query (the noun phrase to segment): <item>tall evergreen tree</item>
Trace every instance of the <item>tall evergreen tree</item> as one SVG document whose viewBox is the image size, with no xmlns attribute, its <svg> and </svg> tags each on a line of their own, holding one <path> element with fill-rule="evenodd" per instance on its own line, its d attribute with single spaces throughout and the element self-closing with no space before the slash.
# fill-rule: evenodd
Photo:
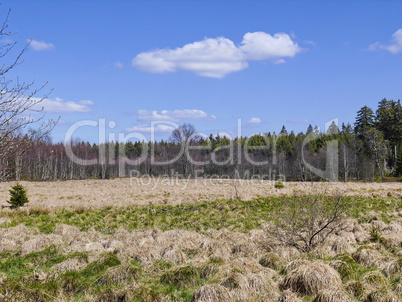
<svg viewBox="0 0 402 302">
<path fill-rule="evenodd" d="M 392 136 L 394 117 L 395 114 L 394 105 L 395 102 L 391 100 L 389 101 L 385 98 L 379 102 L 378 108 L 376 111 L 376 115 L 375 119 L 376 121 L 376 128 L 382 132 L 385 140 L 390 140 L 391 136 Z"/>
<path fill-rule="evenodd" d="M 370 129 L 374 128 L 375 124 L 375 116 L 373 111 L 370 107 L 366 106 L 363 106 L 357 113 L 356 121 L 354 125 L 355 125 L 355 133 L 360 134 L 366 132 Z"/>
<path fill-rule="evenodd" d="M 288 133 L 285 126 L 283 125 L 282 129 L 281 130 L 279 135 L 288 135 Z"/>
</svg>

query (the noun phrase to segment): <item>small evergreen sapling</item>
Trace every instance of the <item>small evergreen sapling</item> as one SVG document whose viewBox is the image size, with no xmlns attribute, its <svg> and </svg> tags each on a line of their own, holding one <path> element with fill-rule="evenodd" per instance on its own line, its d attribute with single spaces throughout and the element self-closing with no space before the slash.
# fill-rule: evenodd
<svg viewBox="0 0 402 302">
<path fill-rule="evenodd" d="M 16 185 L 12 186 L 10 190 L 9 191 L 11 196 L 9 201 L 7 201 L 10 205 L 11 203 L 11 208 L 17 208 L 23 206 L 27 203 L 29 202 L 27 195 L 26 189 L 21 184 L 17 183 Z"/>
<path fill-rule="evenodd" d="M 275 182 L 274 187 L 278 189 L 281 189 L 285 187 L 282 181 L 280 180 L 279 180 Z"/>
</svg>

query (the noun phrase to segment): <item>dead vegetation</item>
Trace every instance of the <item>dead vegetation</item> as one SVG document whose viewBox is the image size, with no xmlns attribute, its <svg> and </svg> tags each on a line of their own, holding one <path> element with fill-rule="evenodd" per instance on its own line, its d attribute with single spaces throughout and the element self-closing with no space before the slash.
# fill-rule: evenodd
<svg viewBox="0 0 402 302">
<path fill-rule="evenodd" d="M 0 301 L 231 301 L 253 302 L 260 301 L 299 302 L 304 301 L 328 302 L 371 301 L 401 301 L 402 287 L 402 241 L 398 240 L 402 227 L 400 200 L 393 198 L 384 200 L 377 200 L 377 204 L 370 204 L 371 199 L 360 201 L 371 210 L 353 208 L 352 212 L 362 212 L 356 216 L 345 217 L 351 212 L 342 212 L 341 227 L 333 228 L 323 240 L 307 249 L 301 248 L 277 237 L 275 217 L 260 222 L 260 212 L 280 214 L 279 202 L 260 199 L 254 202 L 245 202 L 234 200 L 198 204 L 189 208 L 185 205 L 156 207 L 148 206 L 137 212 L 131 212 L 130 208 L 119 210 L 112 208 L 103 211 L 55 212 L 19 212 L 1 217 L 0 238 Z M 142 228 L 126 228 L 127 219 L 137 224 L 143 220 Z M 188 227 L 204 219 L 202 227 Z M 390 213 L 380 212 L 391 207 Z M 25 222 L 28 226 L 22 225 L 15 222 Z M 214 211 L 202 212 L 212 207 Z"/>
<path fill-rule="evenodd" d="M 30 211 L 45 213 L 51 211 L 63 209 L 78 211 L 84 211 L 90 209 L 101 209 L 113 207 L 129 207 L 135 205 L 161 204 L 172 205 L 202 201 L 213 201 L 220 199 L 239 200 L 237 199 L 249 200 L 263 196 L 267 197 L 272 196 L 306 195 L 325 192 L 329 195 L 335 195 L 340 192 L 346 196 L 358 196 L 367 198 L 392 196 L 396 198 L 402 197 L 402 186 L 397 183 L 316 183 L 290 182 L 285 182 L 285 187 L 279 190 L 274 187 L 275 182 L 267 180 L 262 181 L 256 180 L 192 179 L 176 179 L 168 180 L 156 177 L 143 177 L 141 178 L 119 178 L 107 180 L 92 179 L 45 182 L 31 182 L 21 181 L 22 185 L 27 188 L 30 196 L 30 201 L 27 207 Z M 0 182 L 0 206 L 7 206 L 6 201 L 9 197 L 8 189 L 16 182 Z"/>
</svg>

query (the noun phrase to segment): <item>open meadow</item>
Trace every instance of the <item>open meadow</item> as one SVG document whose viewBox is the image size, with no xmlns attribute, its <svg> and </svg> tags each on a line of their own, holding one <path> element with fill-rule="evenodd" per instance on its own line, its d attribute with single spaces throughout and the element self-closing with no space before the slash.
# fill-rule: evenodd
<svg viewBox="0 0 402 302">
<path fill-rule="evenodd" d="M 147 179 L 114 179 L 53 182 L 21 182 L 27 189 L 30 203 L 19 209 L 6 209 L 7 189 L 15 183 L 0 182 L 2 206 L 0 213 L 0 301 L 284 301 L 340 301 L 402 301 L 402 187 L 401 183 L 285 183 L 282 189 L 275 188 L 273 182 L 210 180 L 205 185 L 199 180 Z M 313 235 L 310 230 L 318 231 L 318 236 Z M 147 185 L 145 181 L 156 181 Z"/>
<path fill-rule="evenodd" d="M 284 188 L 280 189 L 274 188 L 274 181 L 262 180 L 238 180 L 201 178 L 197 179 L 187 179 L 152 177 L 143 177 L 139 178 L 118 178 L 107 180 L 94 179 L 90 180 L 45 181 L 37 182 L 20 182 L 27 188 L 30 201 L 28 208 L 45 208 L 51 210 L 72 209 L 99 209 L 111 207 L 123 207 L 139 205 L 159 205 L 164 204 L 173 205 L 203 201 L 213 201 L 221 199 L 235 199 L 250 200 L 260 197 L 313 194 L 339 194 L 347 196 L 357 196 L 370 198 L 375 197 L 402 197 L 402 183 L 340 183 L 316 182 L 312 183 L 292 182 L 286 182 Z M 0 205 L 7 205 L 6 201 L 9 197 L 8 189 L 16 182 L 0 182 Z"/>
</svg>

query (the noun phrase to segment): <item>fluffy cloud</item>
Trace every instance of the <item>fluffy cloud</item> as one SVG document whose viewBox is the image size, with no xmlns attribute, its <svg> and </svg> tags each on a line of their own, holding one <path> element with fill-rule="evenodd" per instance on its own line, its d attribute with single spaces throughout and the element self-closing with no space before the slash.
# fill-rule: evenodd
<svg viewBox="0 0 402 302">
<path fill-rule="evenodd" d="M 394 54 L 396 54 L 400 52 L 402 52 L 402 29 L 398 29 L 392 36 L 392 38 L 393 44 L 389 45 L 384 45 L 379 42 L 377 42 L 369 46 L 369 50 L 373 51 L 379 49 L 384 49 L 389 51 Z"/>
<path fill-rule="evenodd" d="M 195 109 L 191 110 L 188 109 L 184 110 L 177 110 L 169 111 L 165 110 L 159 111 L 154 111 L 138 110 L 138 120 L 143 121 L 171 121 L 176 122 L 187 119 L 190 120 L 202 119 L 207 120 L 214 120 L 217 118 L 213 115 L 208 115 L 205 111 Z"/>
<path fill-rule="evenodd" d="M 126 129 L 127 132 L 141 132 L 148 133 L 155 132 L 162 133 L 171 132 L 175 129 L 173 126 L 169 125 L 161 124 L 157 124 L 154 128 L 150 128 L 152 127 L 146 125 L 140 126 L 135 126 L 131 128 Z"/>
<path fill-rule="evenodd" d="M 256 117 L 251 118 L 248 122 L 248 123 L 253 124 L 258 124 L 262 122 L 260 118 Z"/>
<path fill-rule="evenodd" d="M 271 60 L 283 63 L 283 57 L 292 57 L 302 50 L 286 33 L 278 33 L 273 36 L 263 32 L 245 33 L 240 46 L 236 46 L 232 41 L 223 37 L 209 38 L 182 46 L 184 47 L 173 49 L 160 49 L 138 54 L 132 61 L 132 65 L 144 71 L 154 73 L 162 73 L 182 71 L 189 71 L 201 76 L 219 78 L 221 78 L 230 73 L 242 70 L 248 67 L 248 61 L 253 60 Z"/>
<path fill-rule="evenodd" d="M 54 113 L 65 113 L 84 112 L 88 112 L 92 110 L 90 106 L 94 104 L 91 100 L 83 100 L 78 102 L 66 101 L 57 97 L 53 99 L 44 99 L 39 103 L 35 105 L 32 109 L 41 111 L 42 107 L 45 112 Z"/>
<path fill-rule="evenodd" d="M 37 51 L 48 50 L 54 49 L 54 45 L 52 43 L 48 42 L 33 40 L 27 40 L 27 41 L 33 50 Z"/>
<path fill-rule="evenodd" d="M 273 36 L 263 32 L 256 32 L 252 33 L 246 33 L 243 38 L 242 45 L 239 49 L 245 56 L 245 60 L 276 60 L 280 58 L 287 57 L 292 57 L 296 55 L 301 49 L 297 44 L 293 42 L 289 35 L 282 33 L 278 33 Z"/>
</svg>

